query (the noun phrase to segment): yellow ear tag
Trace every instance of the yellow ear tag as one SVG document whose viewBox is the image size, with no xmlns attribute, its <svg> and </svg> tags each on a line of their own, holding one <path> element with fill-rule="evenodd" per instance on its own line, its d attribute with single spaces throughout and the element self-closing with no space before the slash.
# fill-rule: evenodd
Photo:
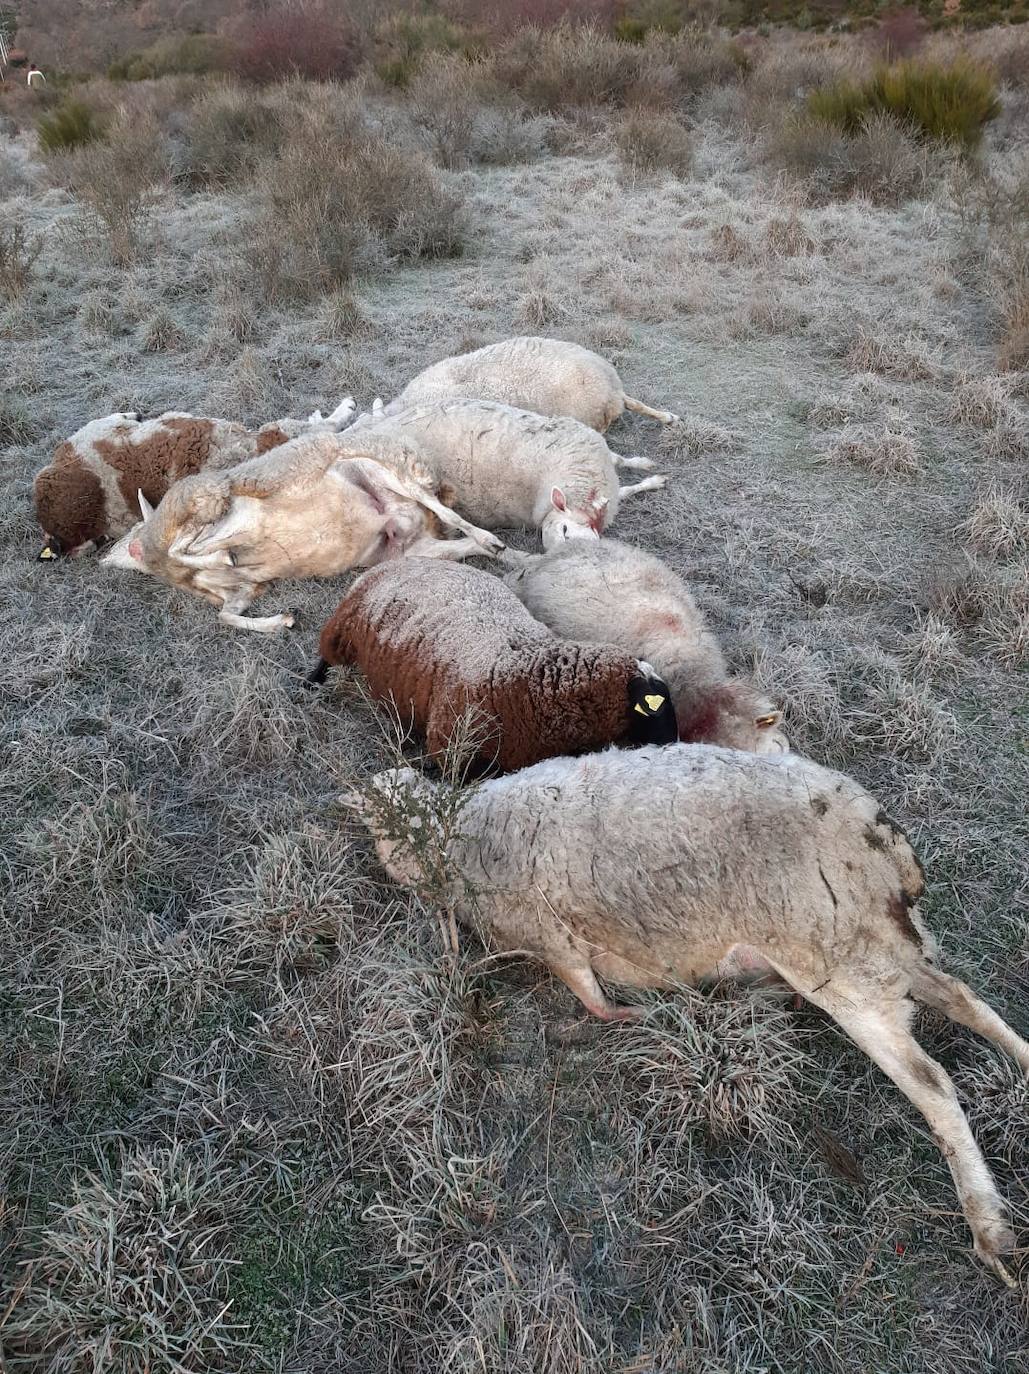
<svg viewBox="0 0 1029 1374">
<path fill-rule="evenodd" d="M 39 559 L 44 560 L 52 560 L 56 558 L 56 555 L 50 547 L 46 546 L 39 554 Z"/>
<path fill-rule="evenodd" d="M 655 714 L 665 702 L 665 697 L 661 695 L 652 694 L 645 696 L 644 700 Z"/>
<path fill-rule="evenodd" d="M 648 712 L 641 704 L 637 703 L 634 707 L 634 711 L 645 716 L 649 714 Z"/>
<path fill-rule="evenodd" d="M 778 721 L 779 717 L 777 713 L 767 715 L 756 718 L 755 725 L 759 728 L 767 728 L 775 725 Z"/>
</svg>

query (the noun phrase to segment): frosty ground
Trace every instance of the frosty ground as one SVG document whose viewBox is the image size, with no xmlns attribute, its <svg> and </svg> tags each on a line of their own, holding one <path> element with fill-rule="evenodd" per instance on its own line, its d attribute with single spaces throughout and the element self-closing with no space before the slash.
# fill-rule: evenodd
<svg viewBox="0 0 1029 1374">
<path fill-rule="evenodd" d="M 180 409 L 256 422 L 395 392 L 428 361 L 519 332 L 571 337 L 613 359 L 630 393 L 684 417 L 672 432 L 633 418 L 611 430 L 614 448 L 658 457 L 670 486 L 627 504 L 614 533 L 659 553 L 689 581 L 732 658 L 779 700 L 797 748 L 858 778 L 908 830 L 928 869 L 927 917 L 955 971 L 1026 1034 L 1027 646 L 1026 373 L 997 368 L 997 307 L 984 272 L 982 225 L 952 162 L 900 206 L 857 199 L 819 204 L 770 169 L 717 91 L 697 111 L 688 173 L 634 175 L 596 129 L 532 162 L 440 172 L 468 219 L 462 256 L 363 276 L 347 291 L 305 304 L 267 301 L 240 263 L 241 193 L 166 191 L 147 224 L 146 251 L 121 268 L 81 229 L 76 202 L 28 163 L 6 204 L 43 243 L 32 281 L 0 318 L 3 466 L 0 1018 L 9 1360 L 11 1369 L 638 1371 L 1008 1371 L 1027 1360 L 1025 1292 L 1007 1293 L 976 1263 L 945 1164 L 920 1117 L 837 1030 L 815 1011 L 735 988 L 657 997 L 641 1027 L 567 1026 L 579 1008 L 537 967 L 493 958 L 469 936 L 454 959 L 434 914 L 391 887 L 335 796 L 390 758 L 389 729 L 344 674 L 313 696 L 302 684 L 317 634 L 348 581 L 276 586 L 260 607 L 295 612 L 297 628 L 272 639 L 219 628 L 210 607 L 154 582 L 80 561 L 40 565 L 30 477 L 83 421 L 116 409 Z M 1012 1065 L 968 1033 L 925 1013 L 919 1038 L 951 1073 L 1025 1244 L 1029 1242 L 1029 1087 Z M 998 177 L 1026 164 L 1024 96 L 988 137 Z"/>
</svg>

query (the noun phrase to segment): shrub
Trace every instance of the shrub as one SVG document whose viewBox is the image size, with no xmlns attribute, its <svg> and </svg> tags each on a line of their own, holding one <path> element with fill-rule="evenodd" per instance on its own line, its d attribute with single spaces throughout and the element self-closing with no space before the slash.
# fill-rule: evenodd
<svg viewBox="0 0 1029 1374">
<path fill-rule="evenodd" d="M 927 30 L 926 22 L 915 8 L 903 8 L 886 15 L 871 33 L 872 41 L 883 59 L 889 63 L 910 57 L 923 43 Z"/>
<path fill-rule="evenodd" d="M 152 120 L 124 116 L 113 126 L 107 139 L 82 148 L 69 159 L 63 171 L 63 182 L 84 208 L 86 226 L 100 231 L 106 237 L 115 264 L 123 267 L 134 259 L 160 184 L 168 172 L 165 151 L 160 132 Z"/>
<path fill-rule="evenodd" d="M 639 83 L 641 68 L 641 49 L 619 42 L 592 24 L 575 26 L 565 22 L 549 30 L 525 30 L 517 34 L 499 50 L 496 61 L 498 77 L 518 91 L 533 109 L 555 113 L 571 107 L 608 104 L 624 104 L 629 94 Z"/>
<path fill-rule="evenodd" d="M 217 87 L 203 96 L 190 111 L 186 126 L 187 151 L 179 173 L 192 185 L 226 186 L 238 183 L 251 175 L 262 158 L 277 151 L 283 136 L 283 121 L 281 109 L 257 92 L 228 84 Z"/>
<path fill-rule="evenodd" d="M 278 81 L 294 75 L 316 80 L 341 79 L 352 75 L 356 67 L 358 53 L 354 39 L 340 21 L 325 11 L 291 10 L 264 15 L 239 37 L 233 59 L 235 70 L 246 79 L 262 83 Z"/>
<path fill-rule="evenodd" d="M 39 144 L 43 150 L 50 153 L 66 152 L 83 147 L 102 138 L 104 133 L 104 123 L 93 109 L 82 100 L 68 99 L 50 115 L 43 116 L 37 125 Z"/>
<path fill-rule="evenodd" d="M 977 146 L 985 124 L 999 114 L 1000 104 L 993 79 L 986 69 L 963 60 L 946 67 L 926 63 L 906 62 L 879 69 L 872 79 L 861 84 L 845 81 L 811 93 L 807 103 L 810 114 L 825 123 L 852 135 L 861 131 L 870 115 L 886 112 L 926 136 L 956 143 L 969 150 Z"/>
<path fill-rule="evenodd" d="M 224 40 L 216 35 L 200 33 L 180 38 L 168 38 L 160 40 L 141 52 L 125 54 L 110 64 L 107 74 L 111 80 L 140 81 L 170 75 L 205 75 L 225 68 L 229 54 Z"/>
<path fill-rule="evenodd" d="M 672 116 L 637 109 L 626 113 L 615 132 L 615 143 L 622 161 L 633 173 L 649 173 L 658 170 L 667 170 L 679 176 L 685 176 L 690 169 L 693 152 L 691 135 L 683 125 Z"/>
<path fill-rule="evenodd" d="M 387 85 L 403 88 L 408 86 L 423 59 L 432 53 L 461 53 L 471 57 L 482 45 L 476 36 L 443 15 L 430 13 L 416 14 L 402 12 L 391 16 L 377 27 L 374 38 L 375 54 L 374 66 L 377 74 Z"/>
<path fill-rule="evenodd" d="M 806 183 L 811 199 L 817 203 L 859 194 L 877 203 L 893 203 L 919 193 L 926 175 L 925 158 L 906 129 L 888 114 L 870 115 L 855 135 L 848 134 L 806 113 L 788 115 L 766 140 L 765 153 L 774 165 Z"/>
<path fill-rule="evenodd" d="M 29 237 L 23 225 L 15 224 L 8 228 L 0 228 L 0 291 L 8 300 L 12 300 L 23 292 L 30 279 L 32 267 L 41 253 L 42 239 Z"/>
<path fill-rule="evenodd" d="M 395 146 L 363 124 L 356 101 L 336 102 L 309 109 L 290 132 L 278 158 L 266 165 L 262 178 L 263 202 L 250 252 L 267 290 L 277 296 L 303 300 L 347 282 L 357 271 L 381 268 L 389 258 L 411 259 L 454 255 L 462 250 L 463 222 L 458 198 L 443 187 L 430 164 L 423 158 Z"/>
</svg>

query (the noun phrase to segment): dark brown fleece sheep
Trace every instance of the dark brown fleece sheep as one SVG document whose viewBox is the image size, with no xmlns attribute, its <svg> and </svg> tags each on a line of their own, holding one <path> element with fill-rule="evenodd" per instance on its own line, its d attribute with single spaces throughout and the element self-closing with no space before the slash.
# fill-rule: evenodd
<svg viewBox="0 0 1029 1374">
<path fill-rule="evenodd" d="M 403 720 L 425 736 L 428 753 L 437 759 L 446 749 L 464 712 L 472 710 L 482 736 L 474 761 L 510 772 L 550 757 L 581 753 L 616 743 L 667 743 L 675 739 L 675 720 L 666 685 L 645 664 L 611 645 L 561 641 L 530 615 L 500 579 L 456 563 L 412 558 L 385 563 L 360 576 L 323 629 L 320 641 L 321 662 L 311 678 L 320 682 L 329 664 L 354 664 L 362 669 L 376 698 L 393 697 Z"/>
</svg>

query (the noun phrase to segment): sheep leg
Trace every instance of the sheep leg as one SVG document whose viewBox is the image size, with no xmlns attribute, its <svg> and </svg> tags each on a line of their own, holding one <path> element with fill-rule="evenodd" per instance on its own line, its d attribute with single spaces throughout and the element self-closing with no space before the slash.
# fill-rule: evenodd
<svg viewBox="0 0 1029 1374">
<path fill-rule="evenodd" d="M 655 409 L 625 394 L 623 400 L 626 409 L 657 420 L 666 424 L 674 423 L 678 420 L 678 416 L 671 412 Z"/>
<path fill-rule="evenodd" d="M 637 1021 L 643 1015 L 638 1009 L 630 1007 L 619 1007 L 608 999 L 600 985 L 589 963 L 585 962 L 578 964 L 550 965 L 552 972 L 559 977 L 590 1013 L 607 1022 Z"/>
<path fill-rule="evenodd" d="M 619 499 L 623 500 L 629 496 L 643 492 L 663 488 L 667 482 L 667 475 L 656 475 L 644 479 L 637 483 L 619 488 Z"/>
<path fill-rule="evenodd" d="M 998 1189 L 964 1115 L 951 1080 L 942 1067 L 921 1048 L 909 1030 L 913 1004 L 895 1001 L 871 1005 L 867 988 L 848 990 L 851 995 L 830 988 L 804 991 L 809 1000 L 827 1011 L 923 1114 L 947 1162 L 980 1259 L 1010 1287 L 1015 1284 L 999 1257 L 1014 1248 L 1014 1239 Z"/>
<path fill-rule="evenodd" d="M 293 617 L 287 614 L 259 617 L 251 617 L 241 614 L 251 603 L 254 594 L 251 589 L 245 589 L 231 598 L 227 596 L 218 615 L 218 619 L 223 623 L 233 627 L 263 633 L 273 633 L 281 629 L 291 627 L 294 623 Z"/>
<path fill-rule="evenodd" d="M 475 526 L 461 517 L 419 484 L 404 479 L 385 468 L 380 476 L 384 485 L 396 494 L 412 499 L 424 508 L 435 514 L 445 526 L 456 529 L 473 540 L 489 553 L 497 554 L 505 548 L 503 541 L 490 532 Z"/>
<path fill-rule="evenodd" d="M 912 979 L 912 994 L 919 1000 L 939 1010 L 955 1021 L 968 1027 L 1007 1052 L 1025 1071 L 1029 1073 L 1029 1045 L 987 1004 L 975 995 L 971 989 L 959 979 L 926 965 L 915 973 Z"/>
<path fill-rule="evenodd" d="M 406 552 L 407 556 L 453 560 L 459 560 L 471 556 L 493 556 L 492 552 L 482 547 L 474 538 L 466 537 L 450 540 L 443 540 L 430 536 L 424 536 L 415 542 Z"/>
<path fill-rule="evenodd" d="M 612 452 L 611 456 L 615 467 L 621 469 L 652 470 L 655 466 L 654 460 L 643 456 L 626 456 L 618 454 Z"/>
</svg>

